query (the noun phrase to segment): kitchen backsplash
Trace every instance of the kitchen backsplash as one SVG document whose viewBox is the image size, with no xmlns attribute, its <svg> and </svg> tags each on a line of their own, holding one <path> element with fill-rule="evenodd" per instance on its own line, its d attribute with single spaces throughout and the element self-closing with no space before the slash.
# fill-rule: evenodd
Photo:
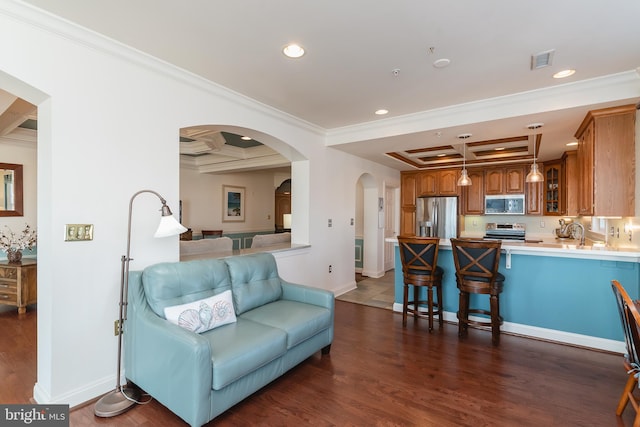
<svg viewBox="0 0 640 427">
<path fill-rule="evenodd" d="M 617 219 L 590 217 L 580 217 L 578 218 L 566 218 L 570 220 L 581 222 L 585 228 L 587 239 L 596 242 L 602 242 L 610 247 L 640 249 L 640 217 L 634 217 Z M 559 228 L 559 220 L 563 218 L 558 216 L 548 216 L 488 215 L 477 216 L 473 215 L 468 215 L 464 217 L 461 235 L 468 237 L 483 237 L 487 223 L 520 223 L 525 224 L 527 238 L 542 239 L 546 241 L 555 241 L 554 229 Z M 631 231 L 631 240 L 629 235 Z"/>
</svg>

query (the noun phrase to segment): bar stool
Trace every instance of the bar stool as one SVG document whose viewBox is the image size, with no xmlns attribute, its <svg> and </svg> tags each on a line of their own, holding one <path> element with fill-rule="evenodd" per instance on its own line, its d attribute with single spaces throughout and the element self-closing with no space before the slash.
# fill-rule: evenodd
<svg viewBox="0 0 640 427">
<path fill-rule="evenodd" d="M 423 317 L 428 317 L 429 331 L 433 330 L 433 316 L 438 314 L 440 327 L 443 323 L 442 286 L 443 269 L 437 266 L 437 260 L 439 245 L 439 238 L 413 237 L 406 237 L 400 236 L 398 239 L 400 256 L 402 263 L 404 282 L 403 315 L 403 326 L 406 326 L 408 313 L 413 314 L 414 318 Z M 427 290 L 427 300 L 420 300 L 420 289 L 425 286 Z M 409 285 L 413 286 L 413 299 L 409 301 Z M 436 287 L 437 301 L 433 299 L 433 287 Z M 426 306 L 428 312 L 420 311 L 420 306 Z"/>
<path fill-rule="evenodd" d="M 500 326 L 503 322 L 499 309 L 499 295 L 502 291 L 505 278 L 498 270 L 500 258 L 501 241 L 455 239 L 451 238 L 452 249 L 456 271 L 457 286 L 460 292 L 458 317 L 460 337 L 466 336 L 468 325 L 485 326 L 491 326 L 493 345 L 499 345 Z M 479 309 L 469 308 L 469 293 L 482 294 L 488 294 L 490 298 L 490 311 Z M 490 321 L 469 320 L 469 313 L 479 314 L 490 317 Z"/>
</svg>

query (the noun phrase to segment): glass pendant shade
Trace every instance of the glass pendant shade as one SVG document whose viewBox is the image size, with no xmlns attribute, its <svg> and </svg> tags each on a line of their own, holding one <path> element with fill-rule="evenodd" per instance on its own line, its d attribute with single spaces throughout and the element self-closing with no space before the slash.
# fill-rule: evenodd
<svg viewBox="0 0 640 427">
<path fill-rule="evenodd" d="M 535 162 L 532 164 L 530 172 L 526 175 L 525 181 L 528 183 L 542 182 L 544 179 L 544 177 L 540 171 L 539 172 L 538 166 Z"/>
<path fill-rule="evenodd" d="M 463 169 L 461 172 L 461 175 L 458 180 L 457 183 L 458 186 L 468 186 L 472 185 L 472 181 L 471 180 L 468 176 L 467 170 Z"/>
<path fill-rule="evenodd" d="M 466 168 L 466 144 L 464 144 L 463 149 L 463 168 L 461 172 L 461 176 L 459 178 L 457 182 L 457 186 L 468 186 L 472 185 L 472 182 L 468 175 Z"/>
</svg>

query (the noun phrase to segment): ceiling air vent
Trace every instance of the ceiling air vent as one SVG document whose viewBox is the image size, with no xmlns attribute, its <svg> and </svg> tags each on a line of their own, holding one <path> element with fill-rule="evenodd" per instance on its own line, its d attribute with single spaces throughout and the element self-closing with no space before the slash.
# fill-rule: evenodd
<svg viewBox="0 0 640 427">
<path fill-rule="evenodd" d="M 542 68 L 548 66 L 552 64 L 553 57 L 555 50 L 554 49 L 545 51 L 531 56 L 531 69 L 533 70 Z"/>
</svg>

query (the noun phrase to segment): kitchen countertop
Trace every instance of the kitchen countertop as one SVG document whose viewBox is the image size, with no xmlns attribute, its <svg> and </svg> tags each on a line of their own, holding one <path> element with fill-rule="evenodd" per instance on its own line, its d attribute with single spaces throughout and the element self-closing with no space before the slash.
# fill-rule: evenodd
<svg viewBox="0 0 640 427">
<path fill-rule="evenodd" d="M 539 243 L 515 241 L 502 241 L 502 252 L 507 254 L 516 255 L 544 256 L 557 257 L 591 259 L 627 262 L 640 262 L 640 249 L 632 248 L 622 248 L 608 247 L 598 243 L 594 244 L 588 240 L 585 246 L 580 246 L 579 240 L 563 240 L 552 238 L 531 240 L 541 240 Z M 451 249 L 451 244 L 449 239 L 440 239 L 440 248 Z M 397 238 L 387 238 L 385 241 L 397 243 Z M 475 236 L 463 236 L 461 237 L 479 238 Z"/>
</svg>

